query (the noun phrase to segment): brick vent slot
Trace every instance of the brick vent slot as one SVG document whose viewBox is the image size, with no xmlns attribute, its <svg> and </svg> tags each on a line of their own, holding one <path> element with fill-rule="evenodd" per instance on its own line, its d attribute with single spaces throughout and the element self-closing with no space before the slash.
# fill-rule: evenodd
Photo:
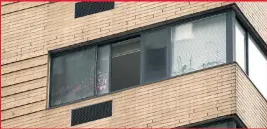
<svg viewBox="0 0 267 129">
<path fill-rule="evenodd" d="M 84 107 L 72 110 L 71 121 L 71 126 L 73 126 L 84 123 L 100 119 L 112 116 L 112 101 L 108 101 L 106 102 L 99 103 L 97 104 L 91 105 Z"/>
<path fill-rule="evenodd" d="M 112 2 L 79 2 L 75 4 L 75 18 L 81 17 L 97 13 L 109 10 L 114 9 L 114 4 L 116 3 Z"/>
</svg>

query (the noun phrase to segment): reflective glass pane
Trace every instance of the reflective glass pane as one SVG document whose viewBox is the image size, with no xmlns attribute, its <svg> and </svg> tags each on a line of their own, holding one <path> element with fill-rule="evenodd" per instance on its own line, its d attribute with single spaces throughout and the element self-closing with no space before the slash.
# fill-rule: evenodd
<svg viewBox="0 0 267 129">
<path fill-rule="evenodd" d="M 110 63 L 110 45 L 106 45 L 104 46 L 100 46 L 98 49 L 98 53 L 97 70 L 96 91 L 97 95 L 99 95 L 104 94 L 109 92 L 109 77 L 110 69 L 109 71 Z"/>
<path fill-rule="evenodd" d="M 73 101 L 77 100 L 94 95 L 94 91 L 95 69 L 95 48 L 88 48 L 82 50 L 70 52 L 68 53 L 62 54 L 56 57 L 53 57 L 52 60 L 51 70 L 52 70 L 51 76 L 50 97 L 50 106 L 53 106 Z"/>
<path fill-rule="evenodd" d="M 249 52 L 248 50 L 249 58 L 249 76 L 252 81 L 258 89 L 263 95 L 267 100 L 267 66 L 267 61 L 266 59 L 257 47 L 254 42 L 250 37 L 249 39 Z"/>
<path fill-rule="evenodd" d="M 236 46 L 236 61 L 244 71 L 246 71 L 245 68 L 245 63 L 246 65 L 245 60 L 245 32 L 241 26 L 240 26 L 238 22 L 236 22 L 235 31 L 235 36 L 236 36 L 235 38 L 236 42 L 235 40 Z"/>
<path fill-rule="evenodd" d="M 191 22 L 179 25 L 172 28 L 172 70 L 171 75 L 174 76 L 206 68 L 214 66 L 221 64 L 226 63 L 226 14 L 222 14 L 211 17 Z"/>
<path fill-rule="evenodd" d="M 170 36 L 168 36 L 168 30 L 166 29 L 162 30 L 159 30 L 148 33 L 147 33 L 143 36 L 145 37 L 144 40 L 144 65 L 144 82 L 147 83 L 156 81 L 164 79 L 168 78 L 167 77 L 167 48 L 168 38 L 169 40 Z"/>
<path fill-rule="evenodd" d="M 117 43 L 112 45 L 112 50 L 111 69 L 111 91 L 114 91 L 124 89 L 132 86 L 136 86 L 140 84 L 140 42 L 138 41 L 122 41 L 124 42 Z"/>
</svg>

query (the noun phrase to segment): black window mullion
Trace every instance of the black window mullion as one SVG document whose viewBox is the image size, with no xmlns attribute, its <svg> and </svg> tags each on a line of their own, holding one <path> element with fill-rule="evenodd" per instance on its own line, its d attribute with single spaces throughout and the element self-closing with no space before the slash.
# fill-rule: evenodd
<svg viewBox="0 0 267 129">
<path fill-rule="evenodd" d="M 146 73 L 144 73 L 145 67 L 144 69 L 145 65 L 145 53 L 144 55 L 145 51 L 145 38 L 144 33 L 141 33 L 140 44 L 140 48 L 141 52 L 140 56 L 141 54 L 140 61 L 140 83 L 141 85 L 145 84 L 144 78 L 144 74 Z"/>
<path fill-rule="evenodd" d="M 110 51 L 109 56 L 109 85 L 108 83 L 109 87 L 108 93 L 112 92 L 111 91 L 111 85 L 112 87 L 111 83 L 112 79 L 111 81 L 111 76 L 112 72 L 111 74 L 111 69 L 112 67 L 111 66 L 112 62 L 111 64 L 112 58 L 112 53 L 111 44 L 109 44 L 109 53 Z"/>
<path fill-rule="evenodd" d="M 167 78 L 170 78 L 171 76 L 172 70 L 171 72 L 172 68 L 172 44 L 171 40 L 172 36 L 170 35 L 172 35 L 172 31 L 171 27 L 168 27 L 168 31 L 166 32 L 168 32 L 167 37 L 168 35 L 167 48 L 167 55 L 166 53 L 167 57 Z"/>
<path fill-rule="evenodd" d="M 231 10 L 226 13 L 226 51 L 227 49 L 226 54 L 226 62 L 229 63 L 233 63 L 231 62 L 235 61 L 235 46 L 236 48 L 235 41 L 235 13 Z"/>
<path fill-rule="evenodd" d="M 249 75 L 249 59 L 248 56 L 249 58 L 248 53 L 249 55 L 248 50 L 248 36 L 249 38 L 248 33 L 246 30 L 245 35 L 245 60 L 246 66 L 245 64 L 246 70 L 246 74 Z"/>
<path fill-rule="evenodd" d="M 97 71 L 98 57 L 98 45 L 96 45 L 95 48 L 95 68 L 94 75 L 95 73 L 94 84 L 94 96 L 97 96 L 97 89 L 96 91 L 97 83 Z"/>
</svg>

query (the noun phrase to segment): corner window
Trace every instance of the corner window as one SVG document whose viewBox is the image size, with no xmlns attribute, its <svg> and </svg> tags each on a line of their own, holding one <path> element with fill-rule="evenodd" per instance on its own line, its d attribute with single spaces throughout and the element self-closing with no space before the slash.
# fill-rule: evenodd
<svg viewBox="0 0 267 129">
<path fill-rule="evenodd" d="M 109 10 L 113 9 L 115 4 L 114 2 L 77 2 L 79 3 L 75 3 L 75 18 L 77 18 L 93 14 Z"/>
<path fill-rule="evenodd" d="M 235 45 L 236 51 L 236 61 L 240 66 L 243 70 L 244 71 L 246 71 L 245 67 L 246 69 L 245 54 L 245 43 L 246 45 L 245 40 L 245 32 L 244 30 L 238 22 L 236 20 L 235 24 L 236 22 L 235 27 L 235 41 L 236 47 Z"/>
<path fill-rule="evenodd" d="M 260 92 L 261 92 L 263 96 L 267 99 L 267 63 L 266 57 L 264 55 L 261 51 L 256 45 L 253 39 L 249 36 L 248 43 L 248 52 L 249 64 L 248 62 L 249 70 L 249 76 L 252 81 Z"/>
<path fill-rule="evenodd" d="M 250 78 L 262 94 L 267 98 L 267 72 L 262 72 L 267 70 L 267 63 L 265 55 L 261 51 L 253 40 L 247 36 L 247 32 L 235 20 L 233 15 L 227 15 L 234 13 L 230 11 L 228 12 L 188 22 L 173 25 L 173 24 L 139 32 L 130 35 L 139 38 L 131 38 L 127 36 L 118 38 L 119 40 L 108 44 L 104 43 L 100 43 L 90 47 L 79 48 L 79 50 L 63 52 L 52 55 L 50 72 L 50 97 L 49 106 L 55 106 L 93 96 L 98 96 L 112 92 L 143 84 L 151 83 L 163 80 L 172 77 L 215 66 L 226 63 L 230 63 L 236 61 L 244 71 L 247 70 Z M 83 3 L 94 6 L 101 3 Z M 80 3 L 76 3 L 77 6 L 81 6 Z M 232 27 L 234 22 L 237 23 Z"/>
<path fill-rule="evenodd" d="M 181 75 L 182 74 L 202 69 L 226 63 L 226 14 L 222 14 L 211 17 L 191 22 L 186 23 L 176 26 L 172 28 L 172 65 L 171 76 Z"/>
<path fill-rule="evenodd" d="M 96 48 L 92 47 L 90 48 L 86 48 L 75 51 L 68 53 L 63 53 L 52 58 L 51 72 L 50 101 L 50 106 L 54 106 L 80 99 L 91 96 L 94 96 L 95 74 L 95 49 Z"/>
</svg>

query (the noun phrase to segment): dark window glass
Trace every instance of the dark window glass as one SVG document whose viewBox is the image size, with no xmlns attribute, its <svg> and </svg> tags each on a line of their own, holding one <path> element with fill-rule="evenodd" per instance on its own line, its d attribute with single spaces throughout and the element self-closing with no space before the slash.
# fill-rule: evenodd
<svg viewBox="0 0 267 129">
<path fill-rule="evenodd" d="M 79 2 L 75 4 L 75 18 L 81 17 L 92 14 L 101 12 L 113 9 L 114 7 L 114 2 Z"/>
<path fill-rule="evenodd" d="M 52 58 L 51 73 L 50 99 L 50 106 L 53 106 L 73 101 L 77 100 L 94 95 L 95 65 L 95 48 L 89 48 L 81 50 L 63 54 Z"/>
<path fill-rule="evenodd" d="M 129 41 L 125 41 L 118 43 L 112 45 L 112 51 L 111 70 L 111 91 L 119 90 L 133 86 L 139 85 L 140 83 L 140 42 L 138 41 L 133 41 L 127 40 Z"/>
<path fill-rule="evenodd" d="M 225 120 L 213 122 L 209 123 L 196 126 L 190 128 L 238 128 L 240 127 L 234 120 L 230 119 L 229 120 Z"/>
<path fill-rule="evenodd" d="M 167 44 L 170 37 L 168 34 L 168 30 L 166 29 L 163 30 L 155 31 L 148 33 L 147 32 L 144 36 L 144 61 L 144 83 L 147 83 L 155 81 L 160 80 L 167 78 Z"/>
<path fill-rule="evenodd" d="M 104 46 L 100 46 L 98 49 L 98 54 L 97 71 L 97 79 L 96 84 L 97 82 L 96 89 L 97 95 L 99 95 L 104 94 L 109 92 L 109 84 L 110 62 L 110 45 L 106 45 Z"/>
</svg>

